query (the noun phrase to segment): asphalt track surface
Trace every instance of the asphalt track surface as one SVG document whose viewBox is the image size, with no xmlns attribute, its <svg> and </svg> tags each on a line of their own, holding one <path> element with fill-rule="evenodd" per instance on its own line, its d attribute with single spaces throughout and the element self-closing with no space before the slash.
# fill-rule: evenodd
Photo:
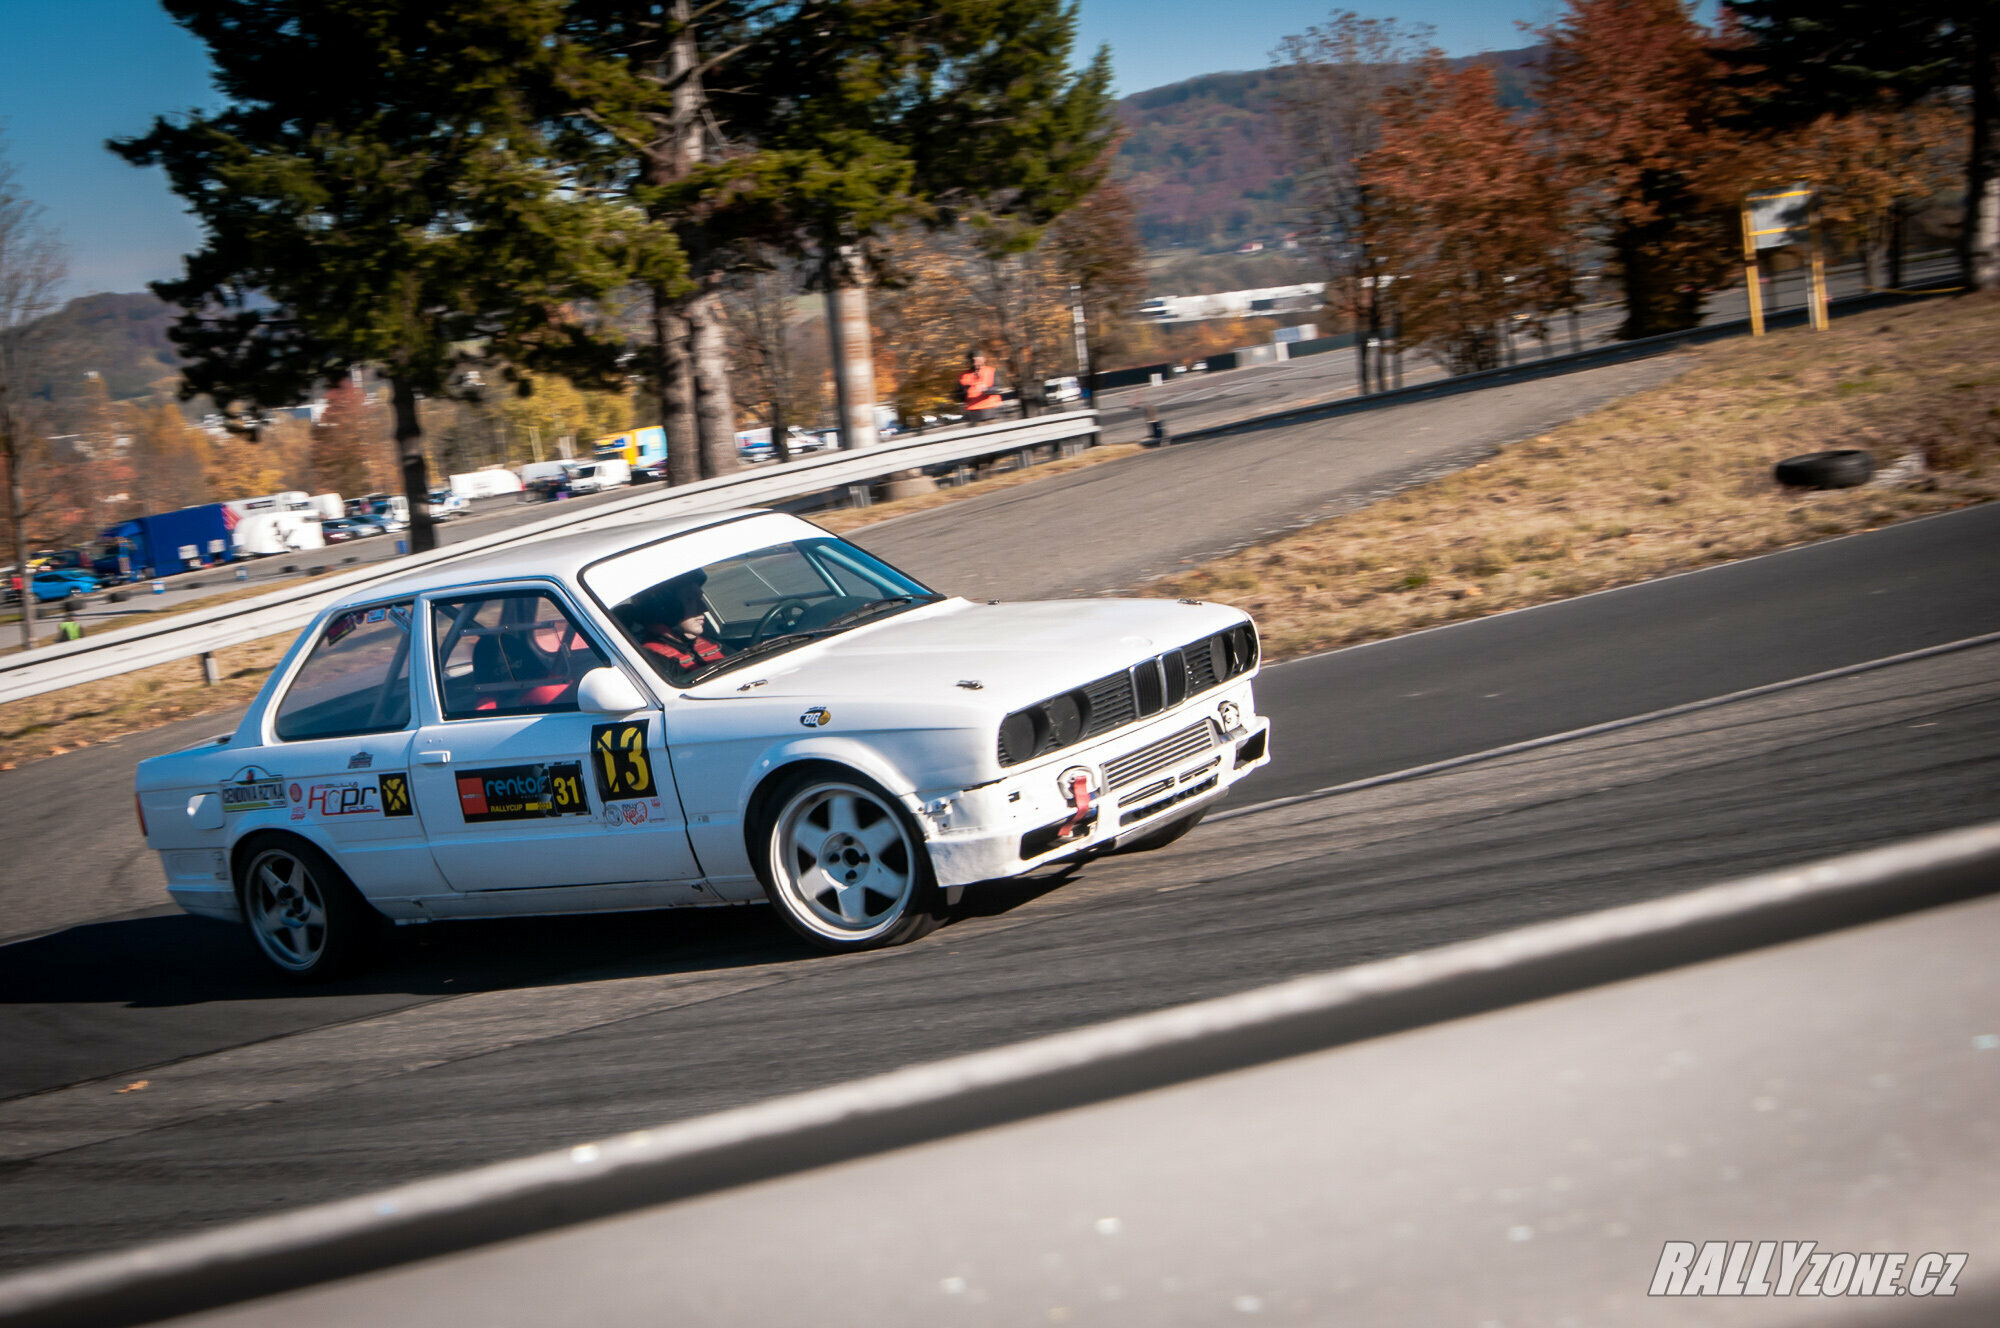
<svg viewBox="0 0 2000 1328">
<path fill-rule="evenodd" d="M 10 1048 L 0 1102 L 0 1263 L 12 1267 L 109 1247 L 1054 1031 L 2000 815 L 2000 647 L 1982 647 L 1816 684 L 1494 761 L 1206 826 L 1169 851 L 1090 864 L 1073 876 L 986 888 L 947 930 L 914 947 L 832 961 L 806 954 L 756 909 L 407 929 L 377 972 L 309 995 L 272 988 L 229 927 L 161 915 L 92 921 L 9 947 L 0 970 L 0 1041 Z M 1544 734 L 1758 681 L 1758 624 L 1783 673 L 1814 671 L 2000 627 L 1994 509 L 1977 509 L 1723 568 L 1272 668 L 1262 687 L 1287 765 L 1244 793 L 1264 797 L 1407 765 L 1411 750 L 1476 752 L 1525 728 Z M 1448 678 L 1504 662 L 1513 675 L 1550 684 L 1513 703 L 1463 685 L 1424 699 L 1425 720 L 1366 750 L 1353 723 L 1411 707 L 1412 677 Z M 77 754 L 102 764 L 102 809 L 122 820 L 131 749 Z M 1658 637 L 1631 628 L 1674 613 L 1681 670 L 1660 668 Z M 1799 586 L 1827 577 L 1846 588 L 1820 611 L 1789 614 Z M 28 792 L 59 787 L 75 767 L 49 762 Z"/>
</svg>

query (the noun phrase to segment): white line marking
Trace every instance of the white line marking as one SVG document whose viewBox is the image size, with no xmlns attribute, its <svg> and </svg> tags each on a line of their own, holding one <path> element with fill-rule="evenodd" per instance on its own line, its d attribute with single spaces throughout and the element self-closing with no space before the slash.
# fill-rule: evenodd
<svg viewBox="0 0 2000 1328">
<path fill-rule="evenodd" d="M 2000 643 L 2000 632 L 1994 632 L 1686 703 L 1409 768 L 1215 813 L 1205 818 L 1208 824 L 1264 812 L 1346 793 L 1420 777 L 1484 761 L 1734 703 L 1743 700 L 1963 650 Z"/>
</svg>

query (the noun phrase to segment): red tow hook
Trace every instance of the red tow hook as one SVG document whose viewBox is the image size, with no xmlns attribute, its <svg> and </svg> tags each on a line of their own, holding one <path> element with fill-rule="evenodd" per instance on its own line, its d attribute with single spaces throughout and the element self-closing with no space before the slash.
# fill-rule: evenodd
<svg viewBox="0 0 2000 1328">
<path fill-rule="evenodd" d="M 1081 832 L 1091 813 L 1090 780 L 1088 774 L 1080 773 L 1072 777 L 1070 795 L 1076 809 L 1075 814 L 1063 824 L 1057 835 L 1058 841 L 1068 840 Z"/>
</svg>

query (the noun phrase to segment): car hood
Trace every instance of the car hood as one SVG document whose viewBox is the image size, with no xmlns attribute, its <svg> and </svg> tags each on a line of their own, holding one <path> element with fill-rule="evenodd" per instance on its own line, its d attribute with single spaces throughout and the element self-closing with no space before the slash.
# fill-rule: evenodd
<svg viewBox="0 0 2000 1328">
<path fill-rule="evenodd" d="M 819 702 L 842 698 L 895 700 L 919 706 L 927 701 L 982 702 L 1005 714 L 1247 620 L 1241 611 L 1212 603 L 1163 600 L 1109 599 L 983 604 L 954 599 L 911 611 L 724 673 L 684 693 L 700 700 L 789 697 Z"/>
</svg>

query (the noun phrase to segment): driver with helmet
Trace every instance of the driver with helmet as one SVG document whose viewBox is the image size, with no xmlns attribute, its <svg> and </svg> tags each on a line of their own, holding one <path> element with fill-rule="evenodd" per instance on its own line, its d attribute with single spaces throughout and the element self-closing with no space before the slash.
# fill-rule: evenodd
<svg viewBox="0 0 2000 1328">
<path fill-rule="evenodd" d="M 690 673 L 725 658 L 724 648 L 706 635 L 707 623 L 702 594 L 707 575 L 697 570 L 664 582 L 636 597 L 633 607 L 638 611 L 637 635 L 642 648 L 678 672 Z"/>
</svg>

